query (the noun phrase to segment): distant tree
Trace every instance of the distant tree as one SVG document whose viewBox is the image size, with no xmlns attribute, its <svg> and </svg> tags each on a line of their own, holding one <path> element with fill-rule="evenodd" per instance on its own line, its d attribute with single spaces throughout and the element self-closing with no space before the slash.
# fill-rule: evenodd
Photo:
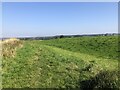
<svg viewBox="0 0 120 90">
<path fill-rule="evenodd" d="M 63 38 L 65 36 L 61 35 L 60 36 L 59 38 Z"/>
</svg>

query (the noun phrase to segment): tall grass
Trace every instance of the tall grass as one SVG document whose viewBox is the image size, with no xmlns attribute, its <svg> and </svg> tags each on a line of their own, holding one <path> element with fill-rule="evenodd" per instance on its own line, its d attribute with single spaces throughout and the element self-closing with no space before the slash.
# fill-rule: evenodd
<svg viewBox="0 0 120 90">
<path fill-rule="evenodd" d="M 5 58 L 14 57 L 15 55 L 16 50 L 18 47 L 22 47 L 22 41 L 18 40 L 20 39 L 13 38 L 9 38 L 11 39 L 7 39 L 3 41 L 1 41 L 2 47 L 2 56 Z"/>
</svg>

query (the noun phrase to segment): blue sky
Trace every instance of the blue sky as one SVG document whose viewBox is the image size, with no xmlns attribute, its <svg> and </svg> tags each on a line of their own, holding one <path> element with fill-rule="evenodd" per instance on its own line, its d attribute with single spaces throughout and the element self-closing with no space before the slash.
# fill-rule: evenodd
<svg viewBox="0 0 120 90">
<path fill-rule="evenodd" d="M 2 4 L 2 8 L 3 32 L 3 37 L 15 37 L 34 36 L 51 36 L 63 34 L 63 35 L 76 34 L 83 34 L 102 33 L 107 33 L 118 32 L 118 3 L 116 2 L 102 2 L 104 3 L 96 2 L 84 2 L 86 3 L 80 2 L 35 2 L 10 2 L 5 2 Z"/>
</svg>

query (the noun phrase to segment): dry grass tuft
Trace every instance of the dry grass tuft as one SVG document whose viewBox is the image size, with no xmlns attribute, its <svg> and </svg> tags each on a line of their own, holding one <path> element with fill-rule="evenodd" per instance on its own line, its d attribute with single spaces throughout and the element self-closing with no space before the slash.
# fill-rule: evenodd
<svg viewBox="0 0 120 90">
<path fill-rule="evenodd" d="M 16 50 L 18 47 L 22 47 L 22 41 L 18 40 L 20 39 L 13 38 L 9 38 L 11 39 L 7 39 L 5 40 L 0 42 L 1 45 L 2 43 L 2 56 L 6 58 L 9 57 L 14 57 L 16 52 Z"/>
</svg>

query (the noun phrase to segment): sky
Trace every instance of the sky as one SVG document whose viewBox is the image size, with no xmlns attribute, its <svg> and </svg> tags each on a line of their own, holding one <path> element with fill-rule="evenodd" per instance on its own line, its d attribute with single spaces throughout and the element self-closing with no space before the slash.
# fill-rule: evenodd
<svg viewBox="0 0 120 90">
<path fill-rule="evenodd" d="M 89 34 L 108 33 L 117 33 L 118 31 L 118 3 L 116 2 L 6 2 L 2 3 L 2 24 L 3 28 L 2 29 L 2 33 L 3 37 L 26 37 L 33 36 L 31 37 L 42 36 L 52 36 L 59 35 L 84 34 Z"/>
<path fill-rule="evenodd" d="M 2 36 L 2 3 L 0 1 L 0 39 Z"/>
</svg>

